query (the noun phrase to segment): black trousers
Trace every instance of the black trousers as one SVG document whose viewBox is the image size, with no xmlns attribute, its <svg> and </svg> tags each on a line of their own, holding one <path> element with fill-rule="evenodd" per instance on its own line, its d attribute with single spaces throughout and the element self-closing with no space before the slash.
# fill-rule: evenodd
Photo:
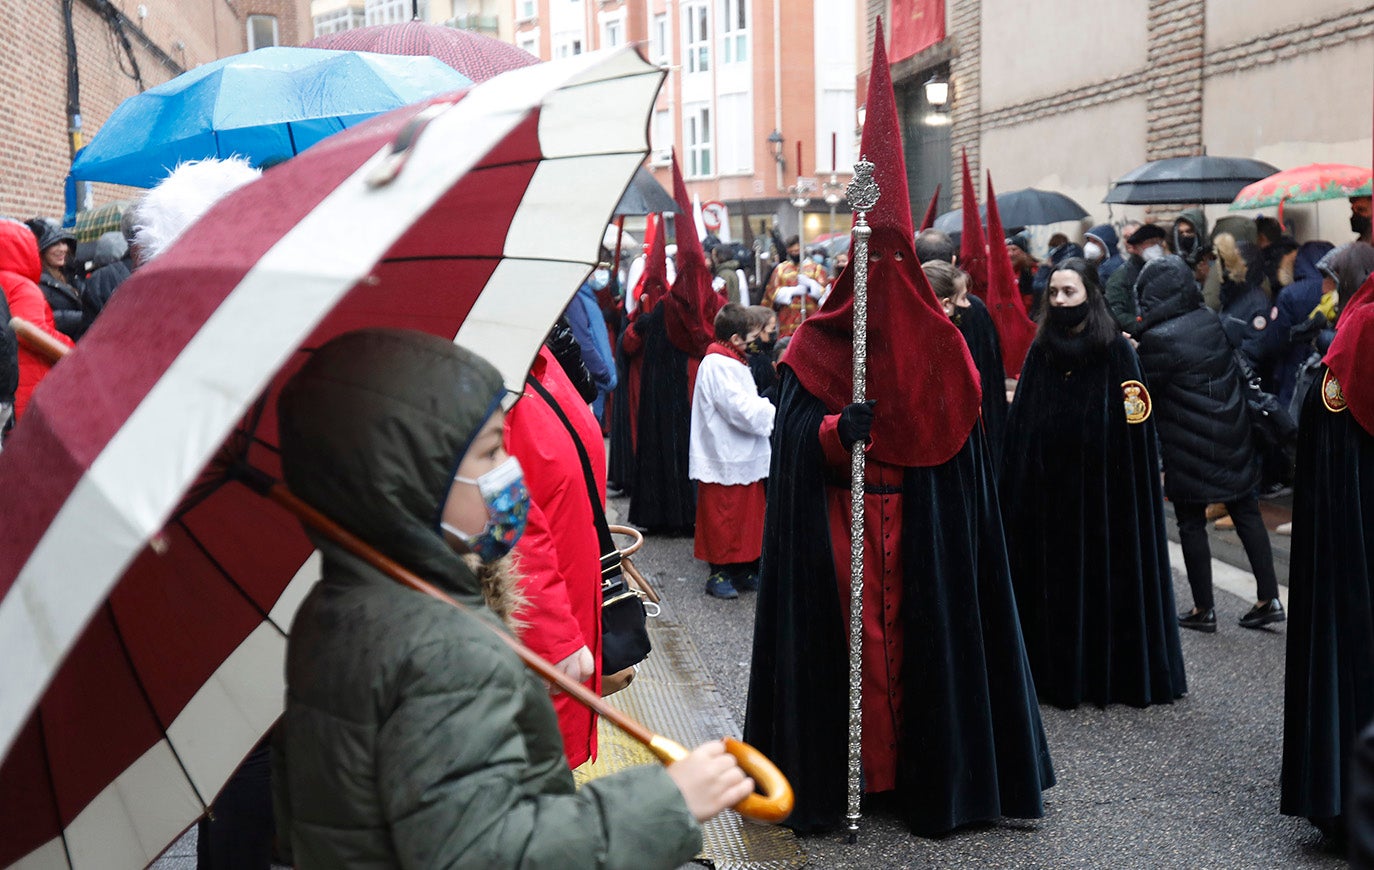
<svg viewBox="0 0 1374 870">
<path fill-rule="evenodd" d="M 275 831 L 270 778 L 270 739 L 264 739 L 249 755 L 230 779 L 212 807 L 213 820 L 207 817 L 199 823 L 197 847 L 197 870 L 269 870 L 272 863 L 272 846 Z"/>
<path fill-rule="evenodd" d="M 1214 608 L 1210 547 L 1206 529 L 1205 504 L 1175 502 L 1174 505 L 1187 575 L 1195 607 L 1205 610 Z M 1244 548 L 1257 584 L 1257 599 L 1263 601 L 1279 597 L 1270 541 L 1260 513 L 1257 498 L 1252 494 L 1226 503 L 1227 510 L 1235 523 L 1235 528 Z"/>
</svg>

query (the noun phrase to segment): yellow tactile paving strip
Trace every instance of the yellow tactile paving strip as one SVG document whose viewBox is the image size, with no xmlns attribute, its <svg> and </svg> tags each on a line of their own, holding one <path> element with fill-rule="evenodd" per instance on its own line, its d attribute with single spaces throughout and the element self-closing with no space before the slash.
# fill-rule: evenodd
<svg viewBox="0 0 1374 870">
<path fill-rule="evenodd" d="M 631 686 L 611 697 L 612 702 L 656 732 L 690 747 L 710 739 L 740 735 L 705 672 L 695 645 L 679 625 L 650 619 L 650 634 L 654 649 Z M 703 850 L 697 861 L 718 870 L 788 870 L 806 865 L 806 860 L 792 832 L 788 828 L 749 822 L 730 810 L 703 826 Z M 579 783 L 638 764 L 657 763 L 653 756 L 639 743 L 602 721 L 600 725 L 598 759 L 574 771 Z"/>
</svg>

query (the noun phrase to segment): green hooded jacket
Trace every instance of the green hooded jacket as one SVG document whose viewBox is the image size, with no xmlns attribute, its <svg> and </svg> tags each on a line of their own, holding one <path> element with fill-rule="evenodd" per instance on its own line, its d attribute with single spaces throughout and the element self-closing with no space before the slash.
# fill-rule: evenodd
<svg viewBox="0 0 1374 870">
<path fill-rule="evenodd" d="M 462 455 L 504 394 L 500 376 L 488 363 L 436 336 L 392 330 L 367 330 L 342 336 L 319 348 L 283 390 L 278 406 L 283 475 L 291 490 L 363 539 L 475 610 L 468 614 L 408 589 L 319 537 L 324 576 L 305 598 L 293 623 L 286 664 L 287 707 L 274 739 L 273 784 L 279 839 L 298 868 L 672 868 L 689 860 L 701 847 L 700 829 L 662 766 L 639 767 L 574 788 L 547 688 L 490 630 L 506 630 L 485 604 L 478 579 L 437 530 L 439 513 Z"/>
</svg>

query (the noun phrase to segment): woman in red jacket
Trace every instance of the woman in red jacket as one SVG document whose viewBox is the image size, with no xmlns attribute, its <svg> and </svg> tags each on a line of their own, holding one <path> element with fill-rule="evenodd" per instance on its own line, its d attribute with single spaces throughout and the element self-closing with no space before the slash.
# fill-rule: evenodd
<svg viewBox="0 0 1374 870">
<path fill-rule="evenodd" d="M 56 329 L 51 309 L 38 283 L 43 271 L 36 237 L 26 225 L 10 219 L 0 219 L 0 281 L 12 316 L 27 321 L 66 346 L 72 346 L 72 341 Z M 16 421 L 21 417 L 33 391 L 53 364 L 27 348 L 21 342 L 18 349 L 19 383 L 15 396 L 14 414 Z"/>
</svg>

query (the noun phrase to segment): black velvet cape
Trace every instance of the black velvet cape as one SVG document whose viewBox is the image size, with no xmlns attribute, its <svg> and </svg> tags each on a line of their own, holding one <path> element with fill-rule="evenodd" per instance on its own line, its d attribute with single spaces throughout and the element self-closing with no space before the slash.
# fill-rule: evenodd
<svg viewBox="0 0 1374 870">
<path fill-rule="evenodd" d="M 1043 814 L 1041 791 L 1055 782 L 1020 631 L 1006 558 L 995 486 L 980 426 L 976 427 L 958 454 L 940 467 L 906 469 L 903 485 L 903 718 L 897 775 L 899 810 L 914 832 L 932 836 L 968 823 L 1004 817 L 1036 818 Z M 745 738 L 776 762 L 794 787 L 797 806 L 786 824 L 802 832 L 830 828 L 840 824 L 846 809 L 848 647 L 831 553 L 824 461 L 818 431 L 827 410 L 784 365 L 774 437 Z"/>
<path fill-rule="evenodd" d="M 616 346 L 617 385 L 613 393 L 609 443 L 607 476 L 608 483 L 628 494 L 632 492 L 636 469 L 636 460 L 632 435 L 630 413 L 631 401 L 630 362 L 623 348 L 624 334 L 627 325 L 623 319 Z"/>
<path fill-rule="evenodd" d="M 628 514 L 629 521 L 636 526 L 658 532 L 676 532 L 692 529 L 695 521 L 695 486 L 689 478 L 690 400 L 688 396 L 687 356 L 669 341 L 665 321 L 666 306 L 659 304 L 653 311 L 638 318 L 635 327 L 643 342 L 638 417 L 635 475 Z"/>
<path fill-rule="evenodd" d="M 968 346 L 973 360 L 979 372 L 982 392 L 982 420 L 990 460 L 995 471 L 1000 466 L 1008 416 L 1006 394 L 1005 371 L 996 327 L 982 299 L 969 295 L 969 307 L 958 310 L 956 323 Z"/>
<path fill-rule="evenodd" d="M 1155 432 L 1151 419 L 1133 424 L 1127 421 L 1122 382 L 1144 380 L 1132 346 L 1120 336 L 1109 346 L 1072 359 L 1053 359 L 1040 340 L 1028 352 L 1008 420 L 1008 445 L 1000 481 L 1004 521 L 1023 634 L 1040 700 L 1067 709 L 1082 703 L 1146 705 L 1171 702 L 1187 691 L 1169 563 Z"/>
<path fill-rule="evenodd" d="M 1374 436 L 1364 430 L 1348 411 L 1330 412 L 1323 403 L 1321 386 L 1326 370 L 1324 365 L 1303 404 L 1299 427 L 1290 570 L 1283 756 L 1280 812 L 1323 822 L 1343 816 L 1343 797 L 1356 735 L 1374 718 Z"/>
</svg>

